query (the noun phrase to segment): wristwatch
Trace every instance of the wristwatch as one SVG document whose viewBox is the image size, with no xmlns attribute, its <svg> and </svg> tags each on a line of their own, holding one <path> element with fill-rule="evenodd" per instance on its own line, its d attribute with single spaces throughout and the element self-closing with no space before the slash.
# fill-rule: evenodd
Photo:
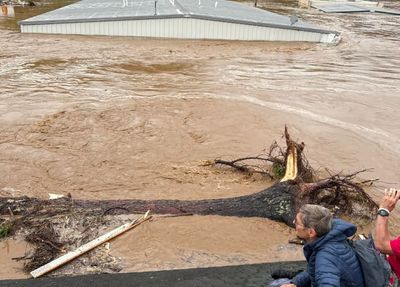
<svg viewBox="0 0 400 287">
<path fill-rule="evenodd" d="M 388 217 L 390 213 L 388 209 L 384 208 L 379 208 L 377 214 L 383 217 Z"/>
</svg>

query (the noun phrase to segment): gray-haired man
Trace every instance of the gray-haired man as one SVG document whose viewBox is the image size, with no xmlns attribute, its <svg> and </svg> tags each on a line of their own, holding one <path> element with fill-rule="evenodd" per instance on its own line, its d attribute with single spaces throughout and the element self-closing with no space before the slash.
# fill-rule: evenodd
<svg viewBox="0 0 400 287">
<path fill-rule="evenodd" d="M 355 253 L 347 242 L 347 238 L 355 234 L 356 230 L 356 226 L 340 219 L 333 219 L 330 210 L 321 206 L 317 205 L 306 204 L 300 208 L 294 221 L 297 236 L 307 241 L 303 249 L 308 264 L 307 270 L 298 274 L 291 280 L 292 284 L 285 284 L 281 287 L 299 287 L 320 286 L 343 287 L 351 286 L 354 287 L 364 287 L 364 281 L 360 265 Z"/>
</svg>

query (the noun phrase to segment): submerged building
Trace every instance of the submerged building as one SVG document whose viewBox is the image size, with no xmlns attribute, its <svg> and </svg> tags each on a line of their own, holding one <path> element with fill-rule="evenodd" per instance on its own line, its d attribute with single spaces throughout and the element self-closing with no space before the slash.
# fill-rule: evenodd
<svg viewBox="0 0 400 287">
<path fill-rule="evenodd" d="M 337 40 L 339 33 L 319 28 L 299 20 L 295 17 L 283 16 L 257 8 L 226 0 L 84 0 L 50 12 L 20 21 L 21 33 L 39 33 L 62 34 L 124 36 L 190 39 L 248 40 L 255 41 L 298 41 L 331 43 Z"/>
</svg>

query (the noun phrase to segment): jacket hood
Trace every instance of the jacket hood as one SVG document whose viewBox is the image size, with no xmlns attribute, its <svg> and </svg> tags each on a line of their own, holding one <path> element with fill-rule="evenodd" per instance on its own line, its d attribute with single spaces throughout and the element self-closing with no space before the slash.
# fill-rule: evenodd
<svg viewBox="0 0 400 287">
<path fill-rule="evenodd" d="M 353 224 L 340 219 L 332 219 L 332 227 L 330 231 L 325 235 L 312 242 L 308 243 L 304 246 L 304 253 L 307 259 L 311 255 L 313 251 L 319 249 L 329 242 L 341 242 L 346 241 L 348 237 L 352 236 L 357 232 L 357 227 Z"/>
</svg>

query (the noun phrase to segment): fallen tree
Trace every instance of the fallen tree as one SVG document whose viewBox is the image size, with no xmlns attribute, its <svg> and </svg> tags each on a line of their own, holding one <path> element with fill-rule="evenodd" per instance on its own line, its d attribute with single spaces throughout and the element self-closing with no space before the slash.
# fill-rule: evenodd
<svg viewBox="0 0 400 287">
<path fill-rule="evenodd" d="M 5 197 L 0 197 L 0 236 L 5 236 L 22 230 L 26 239 L 34 248 L 33 252 L 15 260 L 25 260 L 25 271 L 29 272 L 54 259 L 67 249 L 95 238 L 98 228 L 106 223 L 105 215 L 128 214 L 141 214 L 148 210 L 155 214 L 163 214 L 186 215 L 193 214 L 250 217 L 263 217 L 282 222 L 292 227 L 294 217 L 299 207 L 306 203 L 321 204 L 331 209 L 337 216 L 348 217 L 355 223 L 370 222 L 376 213 L 377 205 L 364 190 L 362 186 L 364 182 L 356 182 L 355 178 L 361 171 L 348 175 L 335 174 L 323 179 L 318 179 L 303 154 L 304 144 L 293 141 L 285 127 L 286 148 L 282 149 L 277 143 L 273 143 L 268 153 L 264 155 L 237 159 L 231 161 L 220 159 L 208 162 L 212 165 L 233 168 L 240 172 L 261 174 L 276 182 L 271 187 L 256 193 L 244 196 L 228 198 L 187 201 L 173 200 L 79 200 L 67 197 L 52 200 L 24 197 L 15 198 Z M 81 233 L 63 239 L 57 231 L 60 227 L 73 230 L 84 229 Z M 113 272 L 118 271 L 118 267 L 106 262 L 94 263 Z"/>
<path fill-rule="evenodd" d="M 102 201 L 86 200 L 77 200 L 69 198 L 64 198 L 53 200 L 44 200 L 26 197 L 16 198 L 0 198 L 0 215 L 8 214 L 10 211 L 26 221 L 30 218 L 45 217 L 71 213 L 71 211 L 89 212 L 101 215 L 107 214 L 142 213 L 148 210 L 157 214 L 189 214 L 252 217 L 262 217 L 283 222 L 291 226 L 296 212 L 300 206 L 306 203 L 320 204 L 330 208 L 337 216 L 346 216 L 361 220 L 371 220 L 376 213 L 377 205 L 364 190 L 361 184 L 354 181 L 355 177 L 359 172 L 348 175 L 335 174 L 325 179 L 315 180 L 314 172 L 303 156 L 304 144 L 293 141 L 285 127 L 286 150 L 281 149 L 275 143 L 266 157 L 256 157 L 272 164 L 270 170 L 261 172 L 254 166 L 243 164 L 244 160 L 256 158 L 255 157 L 232 161 L 215 160 L 212 164 L 221 164 L 230 166 L 244 172 L 256 172 L 263 173 L 272 178 L 283 176 L 280 180 L 270 187 L 257 193 L 244 196 L 229 198 L 188 201 L 172 200 L 106 200 Z M 279 150 L 278 154 L 272 154 L 275 150 Z"/>
</svg>

